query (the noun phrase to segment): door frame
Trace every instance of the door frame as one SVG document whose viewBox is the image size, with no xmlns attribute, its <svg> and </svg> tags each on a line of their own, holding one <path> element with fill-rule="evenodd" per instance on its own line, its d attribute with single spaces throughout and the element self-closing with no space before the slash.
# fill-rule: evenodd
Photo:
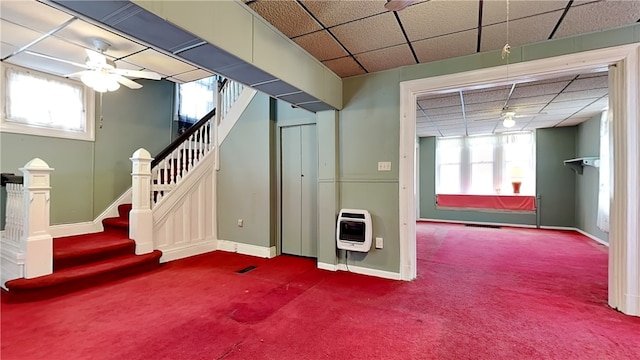
<svg viewBox="0 0 640 360">
<path fill-rule="evenodd" d="M 611 203 L 612 213 L 620 216 L 612 216 L 610 238 L 609 265 L 609 304 L 627 313 L 640 315 L 640 301 L 632 299 L 638 296 L 640 277 L 639 254 L 634 254 L 631 250 L 640 248 L 638 216 L 640 189 L 635 176 L 640 176 L 638 146 L 640 107 L 637 88 L 640 84 L 639 43 L 606 48 L 470 71 L 401 82 L 400 91 L 399 208 L 400 240 L 400 277 L 404 280 L 413 280 L 417 277 L 416 226 L 414 187 L 415 177 L 414 171 L 416 126 L 416 103 L 419 95 L 450 91 L 455 89 L 503 83 L 519 79 L 553 77 L 621 63 L 623 84 L 617 86 L 623 103 L 620 107 L 623 111 L 619 114 L 622 120 L 617 132 L 614 124 L 614 139 L 624 144 L 619 146 L 614 168 L 614 186 L 624 191 L 616 191 Z M 627 291 L 615 290 L 617 299 L 612 298 L 612 288 L 621 286 Z M 617 270 L 621 274 L 611 275 Z"/>
</svg>

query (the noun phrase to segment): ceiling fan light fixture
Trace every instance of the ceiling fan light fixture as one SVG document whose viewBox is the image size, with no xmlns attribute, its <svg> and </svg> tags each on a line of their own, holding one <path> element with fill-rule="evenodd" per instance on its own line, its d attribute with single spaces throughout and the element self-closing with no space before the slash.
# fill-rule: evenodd
<svg viewBox="0 0 640 360">
<path fill-rule="evenodd" d="M 503 121 L 503 126 L 506 128 L 511 128 L 515 126 L 515 120 L 511 117 L 506 117 Z"/>
<path fill-rule="evenodd" d="M 81 81 L 87 86 L 98 92 L 102 92 L 113 91 L 119 89 L 120 85 L 116 80 L 107 73 L 96 71 L 89 71 L 81 76 Z"/>
<path fill-rule="evenodd" d="M 388 0 L 386 4 L 384 6 L 387 10 L 392 11 L 400 11 L 411 5 L 416 1 L 414 0 Z"/>
</svg>

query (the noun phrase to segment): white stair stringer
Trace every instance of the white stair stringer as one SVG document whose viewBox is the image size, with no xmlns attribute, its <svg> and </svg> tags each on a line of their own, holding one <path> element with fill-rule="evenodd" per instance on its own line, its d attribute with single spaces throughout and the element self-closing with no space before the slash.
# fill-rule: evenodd
<svg viewBox="0 0 640 360">
<path fill-rule="evenodd" d="M 245 87 L 240 95 L 234 103 L 228 112 L 220 122 L 218 126 L 218 146 L 223 143 L 229 133 L 247 107 L 248 105 L 257 93 L 257 91 L 249 87 Z"/>
<path fill-rule="evenodd" d="M 159 261 L 166 262 L 217 250 L 216 209 L 216 199 L 215 195 L 216 187 L 215 157 L 213 151 L 205 156 L 197 166 L 153 209 L 153 247 L 160 250 L 164 253 Z"/>
</svg>

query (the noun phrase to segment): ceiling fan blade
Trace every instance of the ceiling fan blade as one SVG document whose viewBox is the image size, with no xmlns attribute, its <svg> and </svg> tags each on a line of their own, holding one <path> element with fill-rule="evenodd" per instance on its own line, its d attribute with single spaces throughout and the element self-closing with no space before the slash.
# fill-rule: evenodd
<svg viewBox="0 0 640 360">
<path fill-rule="evenodd" d="M 110 72 L 120 75 L 137 78 L 141 78 L 155 80 L 160 80 L 162 76 L 157 73 L 150 71 L 141 71 L 121 69 L 115 69 Z"/>
<path fill-rule="evenodd" d="M 67 60 L 62 59 L 39 53 L 27 50 L 28 51 L 24 51 L 25 53 L 43 58 L 61 62 L 84 68 L 89 68 L 86 64 L 82 64 Z"/>
<path fill-rule="evenodd" d="M 106 57 L 102 54 L 90 49 L 85 49 L 85 50 L 90 62 L 96 64 L 106 64 Z"/>
<path fill-rule="evenodd" d="M 77 72 L 65 75 L 65 77 L 69 78 L 70 77 L 75 78 L 79 78 L 83 75 L 92 72 L 92 70 L 85 70 L 83 71 Z"/>
<path fill-rule="evenodd" d="M 142 87 L 142 85 L 136 82 L 126 78 L 120 75 L 111 73 L 113 74 L 109 75 L 112 76 L 116 81 L 125 86 L 132 89 L 138 89 Z"/>
</svg>

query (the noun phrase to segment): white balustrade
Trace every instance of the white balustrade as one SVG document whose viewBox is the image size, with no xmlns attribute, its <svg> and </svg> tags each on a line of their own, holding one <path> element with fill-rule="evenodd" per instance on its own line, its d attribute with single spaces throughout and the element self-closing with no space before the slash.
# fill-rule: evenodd
<svg viewBox="0 0 640 360">
<path fill-rule="evenodd" d="M 7 198 L 5 220 L 5 230 L 1 248 L 3 259 L 13 259 L 11 273 L 17 277 L 33 278 L 53 273 L 53 246 L 52 237 L 49 231 L 50 221 L 50 175 L 53 170 L 48 164 L 39 158 L 35 158 L 27 163 L 21 170 L 23 174 L 23 184 L 6 183 Z M 3 275 L 3 282 L 9 279 Z"/>
<path fill-rule="evenodd" d="M 220 106 L 220 111 L 219 115 L 221 120 L 224 118 L 240 95 L 244 89 L 244 85 L 240 83 L 230 80 L 228 80 L 222 88 L 220 92 L 220 97 L 218 103 Z"/>
</svg>

